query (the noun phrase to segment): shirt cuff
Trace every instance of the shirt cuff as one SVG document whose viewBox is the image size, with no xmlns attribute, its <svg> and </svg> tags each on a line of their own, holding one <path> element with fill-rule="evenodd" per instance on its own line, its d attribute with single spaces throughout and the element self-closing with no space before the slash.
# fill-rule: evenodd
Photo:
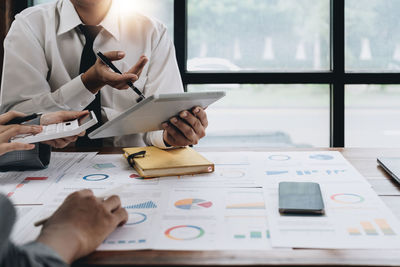
<svg viewBox="0 0 400 267">
<path fill-rule="evenodd" d="M 31 242 L 21 247 L 23 250 L 27 251 L 30 255 L 34 255 L 35 257 L 40 258 L 44 260 L 50 265 L 48 266 L 55 266 L 59 267 L 63 266 L 67 267 L 68 266 L 58 253 L 46 245 L 39 242 Z"/>
<path fill-rule="evenodd" d="M 156 147 L 160 148 L 161 149 L 168 149 L 173 147 L 167 147 L 163 139 L 163 130 L 159 130 L 161 131 L 157 131 L 149 132 L 147 133 L 151 144 Z"/>
<path fill-rule="evenodd" d="M 82 110 L 86 108 L 95 98 L 95 94 L 91 93 L 85 86 L 82 81 L 80 74 L 79 76 L 75 78 L 66 84 L 61 87 L 60 90 L 64 105 L 70 108 L 70 110 Z"/>
</svg>

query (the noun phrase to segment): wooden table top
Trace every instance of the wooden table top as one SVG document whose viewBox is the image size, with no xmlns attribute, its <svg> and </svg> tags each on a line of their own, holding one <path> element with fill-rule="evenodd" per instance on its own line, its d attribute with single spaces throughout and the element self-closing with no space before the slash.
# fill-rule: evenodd
<svg viewBox="0 0 400 267">
<path fill-rule="evenodd" d="M 144 266 L 165 265 L 182 266 L 205 265 L 209 266 L 262 265 L 272 266 L 276 265 L 295 266 L 293 265 L 322 266 L 330 265 L 339 266 L 346 265 L 369 266 L 400 266 L 400 250 L 329 250 L 307 249 L 296 249 L 292 250 L 246 251 L 152 251 L 118 251 L 96 252 L 77 262 L 72 266 Z M 378 194 L 399 219 L 400 217 L 400 186 L 391 179 L 377 163 L 376 158 L 381 156 L 390 157 L 400 157 L 400 149 L 379 149 L 357 148 L 335 149 L 267 149 L 209 148 L 197 148 L 198 151 L 297 151 L 324 150 L 333 150 L 341 152 L 370 183 Z M 122 153 L 121 148 L 105 148 L 100 152 L 106 154 Z M 67 151 L 74 151 L 73 148 Z"/>
</svg>

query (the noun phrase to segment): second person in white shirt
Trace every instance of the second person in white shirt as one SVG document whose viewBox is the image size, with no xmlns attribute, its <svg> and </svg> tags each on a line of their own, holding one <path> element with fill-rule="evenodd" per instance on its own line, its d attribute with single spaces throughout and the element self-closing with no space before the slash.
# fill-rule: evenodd
<svg viewBox="0 0 400 267">
<path fill-rule="evenodd" d="M 128 15 L 121 11 L 121 6 L 114 0 L 59 0 L 54 2 L 29 8 L 18 14 L 4 42 L 5 52 L 1 94 L 1 111 L 14 109 L 25 113 L 64 110 L 83 110 L 94 100 L 97 92 L 101 90 L 101 111 L 103 123 L 135 104 L 138 97 L 131 89 L 127 90 L 126 81 L 132 81 L 147 96 L 157 93 L 176 93 L 183 92 L 183 87 L 175 56 L 174 46 L 168 35 L 166 27 L 158 21 L 136 13 Z M 172 118 L 169 122 L 163 125 L 165 131 L 160 131 L 117 137 L 106 140 L 104 145 L 123 146 L 134 146 L 153 145 L 163 148 L 170 146 L 183 146 L 197 143 L 204 135 L 208 124 L 206 112 L 200 108 L 194 108 L 191 112 L 184 111 L 177 117 Z M 80 75 L 80 62 L 86 39 L 79 27 L 81 25 L 96 25 L 102 27 L 93 43 L 93 50 L 104 52 L 124 74 L 120 75 L 114 73 L 98 60 L 90 69 Z"/>
</svg>

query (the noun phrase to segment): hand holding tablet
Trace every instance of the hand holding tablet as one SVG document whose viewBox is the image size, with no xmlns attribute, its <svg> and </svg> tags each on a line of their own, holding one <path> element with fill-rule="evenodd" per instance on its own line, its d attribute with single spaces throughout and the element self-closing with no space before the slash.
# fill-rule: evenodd
<svg viewBox="0 0 400 267">
<path fill-rule="evenodd" d="M 164 130 L 163 137 L 165 143 L 170 146 L 181 146 L 194 145 L 198 144 L 199 140 L 206 135 L 206 129 L 208 126 L 208 122 L 207 115 L 203 108 L 199 107 L 195 107 L 190 110 L 186 111 L 182 111 L 179 115 L 172 118 L 167 122 L 163 123 L 162 126 Z"/>
<path fill-rule="evenodd" d="M 164 129 L 162 125 L 167 121 L 170 127 L 173 125 L 172 120 L 184 115 L 184 111 L 190 111 L 196 107 L 206 108 L 213 103 L 225 96 L 225 92 L 201 92 L 197 93 L 162 94 L 158 95 L 154 95 L 147 98 L 123 112 L 113 119 L 104 124 L 89 134 L 89 138 L 95 139 L 98 138 L 103 138 L 149 132 Z M 199 112 L 196 116 L 201 121 L 200 117 L 203 112 Z M 207 124 L 203 117 L 202 123 Z M 167 130 L 168 134 L 172 132 Z"/>
</svg>

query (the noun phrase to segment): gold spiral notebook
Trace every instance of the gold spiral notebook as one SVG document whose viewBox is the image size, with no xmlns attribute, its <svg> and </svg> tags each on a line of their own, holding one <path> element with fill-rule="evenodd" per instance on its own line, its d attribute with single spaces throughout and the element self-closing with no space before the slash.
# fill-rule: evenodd
<svg viewBox="0 0 400 267">
<path fill-rule="evenodd" d="M 214 172 L 214 164 L 203 157 L 200 153 L 189 147 L 164 150 L 151 146 L 149 147 L 142 147 L 124 148 L 124 154 L 131 166 L 135 168 L 139 175 L 145 178 L 169 176 L 191 175 L 193 174 L 210 173 Z"/>
</svg>

